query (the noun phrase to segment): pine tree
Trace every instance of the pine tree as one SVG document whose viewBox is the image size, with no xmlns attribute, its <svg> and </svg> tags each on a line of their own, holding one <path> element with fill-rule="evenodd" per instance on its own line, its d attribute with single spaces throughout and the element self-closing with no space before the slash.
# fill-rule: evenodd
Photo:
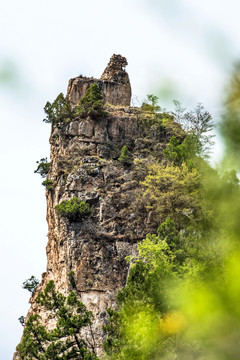
<svg viewBox="0 0 240 360">
<path fill-rule="evenodd" d="M 87 310 L 84 304 L 79 301 L 76 295 L 72 290 L 67 297 L 56 291 L 54 282 L 51 280 L 43 291 L 37 296 L 36 301 L 39 305 L 42 311 L 48 314 L 49 318 L 53 319 L 56 323 L 55 327 L 50 329 L 44 324 L 40 315 L 32 313 L 24 324 L 22 316 L 19 321 L 24 325 L 24 329 L 22 342 L 16 347 L 21 360 L 31 360 L 35 359 L 44 360 L 63 360 L 72 359 L 93 360 L 97 359 L 95 352 L 94 339 L 91 329 L 93 316 L 91 312 Z M 81 329 L 87 329 L 90 336 L 90 340 L 86 335 L 85 340 L 81 334 Z"/>
</svg>

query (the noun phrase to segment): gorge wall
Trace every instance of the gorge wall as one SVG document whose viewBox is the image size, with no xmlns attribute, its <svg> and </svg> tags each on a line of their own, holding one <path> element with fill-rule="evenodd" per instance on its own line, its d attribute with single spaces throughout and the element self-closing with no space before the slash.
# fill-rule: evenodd
<svg viewBox="0 0 240 360">
<path fill-rule="evenodd" d="M 96 343 L 97 353 L 101 354 L 104 337 L 102 326 L 106 319 L 106 308 L 115 306 L 117 291 L 125 285 L 129 268 L 125 258 L 136 252 L 136 245 L 149 231 L 156 231 L 156 225 L 152 219 L 151 213 L 147 212 L 142 202 L 140 182 L 145 176 L 145 167 L 140 165 L 155 156 L 160 157 L 163 149 L 170 136 L 167 130 L 158 125 L 149 114 L 148 121 L 143 122 L 141 109 L 130 107 L 131 89 L 128 75 L 123 68 L 127 63 L 126 59 L 118 55 L 113 55 L 100 80 L 80 77 L 70 80 L 67 95 L 73 108 L 85 93 L 90 84 L 97 83 L 101 89 L 106 107 L 107 115 L 100 118 L 79 118 L 59 126 L 52 125 L 50 140 L 51 148 L 51 164 L 48 178 L 53 184 L 52 189 L 46 190 L 47 206 L 47 220 L 49 228 L 47 249 L 47 268 L 35 294 L 31 299 L 31 308 L 29 313 L 40 313 L 34 298 L 46 285 L 49 280 L 54 280 L 57 290 L 64 294 L 68 293 L 68 272 L 74 271 L 77 292 L 80 299 L 94 315 L 93 329 Z M 87 202 L 94 208 L 91 216 L 79 222 L 72 222 L 58 215 L 55 208 L 61 201 L 70 199 L 75 196 Z M 125 165 L 118 160 L 123 145 L 129 148 L 131 163 Z M 44 322 L 50 321 L 46 317 Z"/>
</svg>

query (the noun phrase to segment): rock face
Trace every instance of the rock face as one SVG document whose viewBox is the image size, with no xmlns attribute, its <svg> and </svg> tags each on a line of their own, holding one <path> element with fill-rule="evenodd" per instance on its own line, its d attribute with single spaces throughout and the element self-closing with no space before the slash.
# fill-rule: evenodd
<svg viewBox="0 0 240 360">
<path fill-rule="evenodd" d="M 47 220 L 49 228 L 47 249 L 47 269 L 37 290 L 35 295 L 31 300 L 31 308 L 29 313 L 38 313 L 39 309 L 34 300 L 37 295 L 46 285 L 49 280 L 54 280 L 57 290 L 65 294 L 69 291 L 69 284 L 68 273 L 73 270 L 78 294 L 80 299 L 95 316 L 93 327 L 97 351 L 100 356 L 104 337 L 102 326 L 106 320 L 106 308 L 115 306 L 117 291 L 125 285 L 129 268 L 125 258 L 136 252 L 136 245 L 149 231 L 156 231 L 156 224 L 151 222 L 151 217 L 144 208 L 139 181 L 145 178 L 145 170 L 141 165 L 141 161 L 154 153 L 159 158 L 170 134 L 152 118 L 142 121 L 140 109 L 127 107 L 116 107 L 106 106 L 108 115 L 101 118 L 79 118 L 69 123 L 63 123 L 60 127 L 53 124 L 50 138 L 51 150 L 51 164 L 48 178 L 53 184 L 52 189 L 46 190 L 47 204 Z M 128 74 L 122 69 L 127 63 L 126 59 L 118 55 L 113 55 L 100 80 L 84 78 L 76 78 L 69 81 L 68 95 L 73 107 L 91 83 L 96 82 L 102 85 L 102 90 L 106 101 L 119 104 L 129 105 L 131 92 Z M 91 216 L 79 222 L 73 222 L 58 215 L 55 208 L 61 201 L 70 199 L 75 196 L 87 202 L 94 208 Z M 129 148 L 131 163 L 123 165 L 118 159 L 124 144 Z M 46 325 L 49 320 L 45 317 Z"/>
<path fill-rule="evenodd" d="M 100 79 L 91 78 L 85 77 L 80 76 L 69 80 L 67 95 L 73 107 L 77 105 L 79 101 L 84 95 L 86 91 L 92 84 L 96 83 L 99 87 L 103 95 L 104 104 L 108 103 L 114 105 L 130 106 L 131 96 L 131 87 L 128 75 L 125 69 L 127 62 L 126 58 L 119 55 L 114 54 L 111 58 L 109 62 Z"/>
</svg>

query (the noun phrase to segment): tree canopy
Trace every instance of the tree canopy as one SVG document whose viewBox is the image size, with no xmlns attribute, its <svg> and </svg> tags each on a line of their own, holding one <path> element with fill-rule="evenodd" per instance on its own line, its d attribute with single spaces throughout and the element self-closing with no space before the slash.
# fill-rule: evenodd
<svg viewBox="0 0 240 360">
<path fill-rule="evenodd" d="M 21 342 L 17 347 L 18 354 L 22 360 L 31 360 L 35 359 L 44 360 L 62 360 L 73 359 L 92 360 L 96 359 L 94 339 L 91 327 L 93 316 L 91 312 L 87 310 L 84 304 L 79 301 L 74 291 L 70 292 L 67 297 L 56 291 L 54 281 L 49 281 L 44 290 L 37 295 L 36 301 L 39 305 L 42 312 L 46 312 L 55 324 L 53 327 L 48 327 L 44 322 L 40 314 L 30 314 L 24 323 L 22 316 L 20 321 L 24 326 L 23 336 Z M 83 337 L 81 333 L 82 329 L 88 330 L 89 334 Z"/>
</svg>

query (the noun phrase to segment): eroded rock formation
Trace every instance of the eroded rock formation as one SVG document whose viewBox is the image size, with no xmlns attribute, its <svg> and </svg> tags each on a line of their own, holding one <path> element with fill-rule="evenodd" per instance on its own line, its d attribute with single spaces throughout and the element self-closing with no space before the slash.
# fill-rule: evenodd
<svg viewBox="0 0 240 360">
<path fill-rule="evenodd" d="M 95 316 L 93 327 L 97 353 L 101 354 L 102 345 L 104 338 L 102 326 L 106 320 L 106 308 L 115 306 L 117 291 L 123 287 L 126 281 L 129 265 L 124 258 L 136 252 L 136 245 L 149 231 L 156 231 L 156 224 L 151 221 L 151 214 L 147 213 L 142 203 L 139 181 L 145 178 L 145 171 L 141 164 L 142 159 L 155 155 L 159 158 L 170 134 L 151 118 L 144 122 L 141 117 L 141 110 L 136 108 L 106 106 L 108 115 L 101 118 L 93 119 L 89 117 L 84 119 L 79 118 L 69 123 L 64 123 L 60 126 L 53 125 L 50 139 L 51 149 L 51 164 L 48 178 L 53 184 L 52 189 L 46 190 L 47 204 L 47 220 L 49 228 L 47 249 L 47 269 L 37 290 L 36 294 L 31 300 L 31 308 L 29 313 L 38 313 L 39 309 L 34 300 L 36 296 L 46 285 L 49 280 L 53 279 L 56 285 L 57 290 L 65 294 L 69 291 L 69 284 L 68 273 L 74 271 L 77 290 L 80 299 Z M 67 91 L 73 107 L 86 90 L 90 83 L 95 82 L 102 85 L 102 91 L 106 101 L 114 103 L 129 105 L 131 92 L 128 76 L 123 68 L 127 63 L 126 59 L 118 55 L 113 55 L 100 80 L 85 78 L 76 78 L 71 80 Z M 61 201 L 70 199 L 75 196 L 86 201 L 94 208 L 92 216 L 79 222 L 73 222 L 58 215 L 55 208 Z M 125 144 L 131 153 L 131 163 L 126 166 L 118 160 L 121 150 Z M 44 316 L 46 324 L 50 321 Z"/>
<path fill-rule="evenodd" d="M 67 95 L 69 99 L 72 106 L 77 105 L 81 97 L 83 97 L 86 91 L 92 84 L 96 83 L 99 87 L 103 95 L 104 104 L 108 103 L 114 105 L 130 106 L 131 98 L 131 87 L 128 74 L 125 70 L 127 63 L 126 58 L 119 55 L 114 54 L 111 58 L 109 62 L 100 79 L 98 79 L 80 76 L 69 80 Z"/>
</svg>

